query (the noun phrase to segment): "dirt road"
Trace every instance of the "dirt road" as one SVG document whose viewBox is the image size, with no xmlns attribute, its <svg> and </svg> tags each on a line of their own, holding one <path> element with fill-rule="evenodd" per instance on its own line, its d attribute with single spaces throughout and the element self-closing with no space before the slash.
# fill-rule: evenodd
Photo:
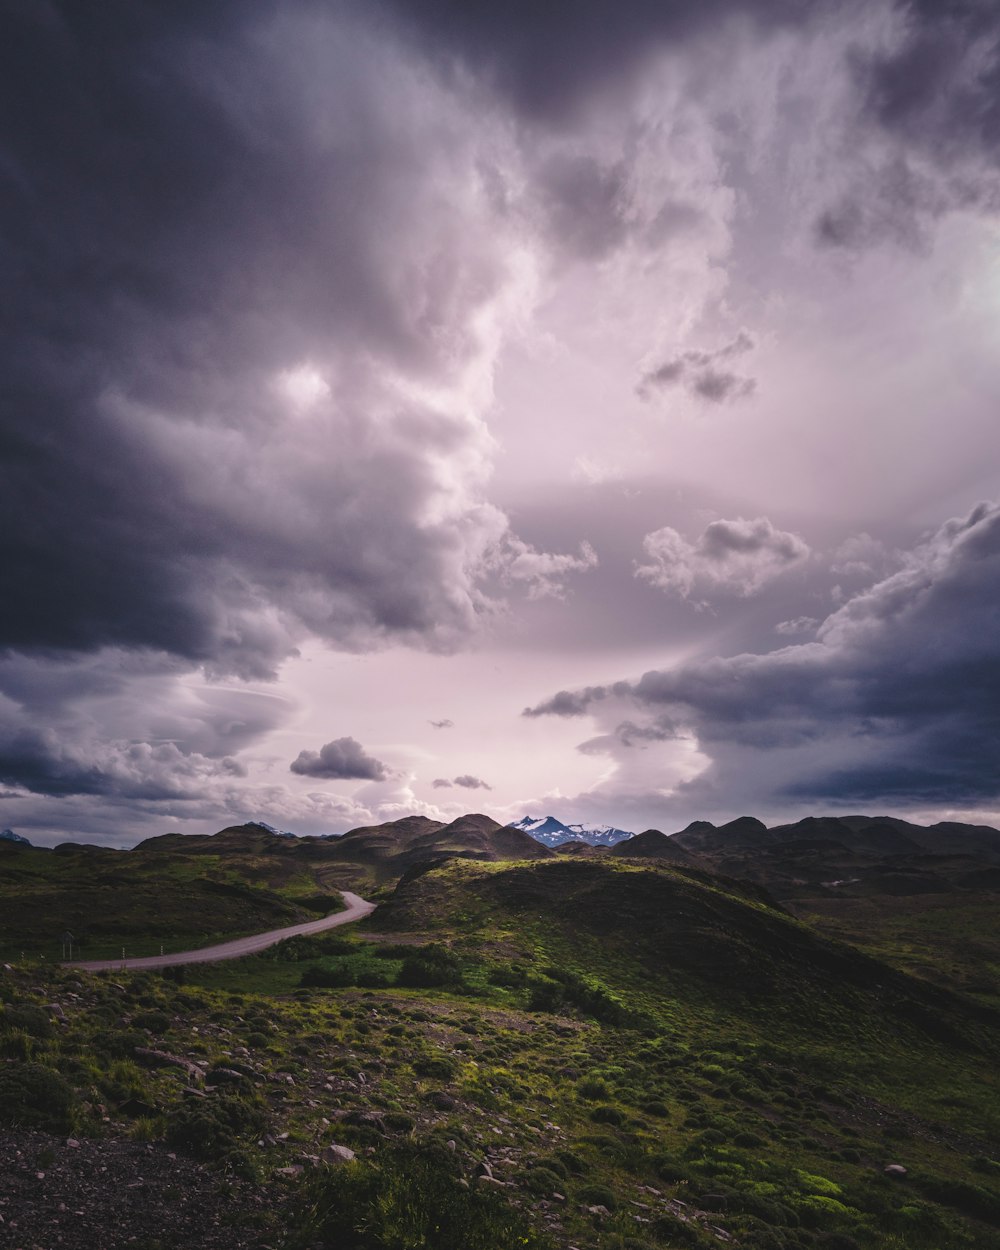
<svg viewBox="0 0 1000 1250">
<path fill-rule="evenodd" d="M 238 958 L 261 951 L 289 937 L 319 933 L 329 929 L 361 919 L 372 912 L 376 905 L 351 892 L 343 891 L 342 896 L 347 906 L 345 910 L 320 919 L 239 939 L 209 947 L 157 956 L 121 959 L 82 961 L 71 961 L 63 966 L 77 967 L 89 971 L 154 969 L 183 964 L 214 962 Z"/>
</svg>

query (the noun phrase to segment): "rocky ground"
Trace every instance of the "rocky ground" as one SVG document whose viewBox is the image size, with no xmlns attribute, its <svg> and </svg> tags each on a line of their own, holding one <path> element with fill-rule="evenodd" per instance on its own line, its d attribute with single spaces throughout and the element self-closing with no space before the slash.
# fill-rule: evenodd
<svg viewBox="0 0 1000 1250">
<path fill-rule="evenodd" d="M 262 1228 L 263 1198 L 252 1186 L 219 1178 L 194 1162 L 160 1147 L 124 1140 L 66 1139 L 38 1131 L 0 1131 L 0 1246 L 5 1250 L 190 1250 L 263 1250 L 270 1244 Z"/>
</svg>

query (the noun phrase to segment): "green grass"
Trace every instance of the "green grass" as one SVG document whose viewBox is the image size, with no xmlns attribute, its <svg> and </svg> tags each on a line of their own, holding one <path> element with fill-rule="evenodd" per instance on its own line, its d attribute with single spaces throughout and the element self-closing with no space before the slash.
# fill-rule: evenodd
<svg viewBox="0 0 1000 1250">
<path fill-rule="evenodd" d="M 198 1153 L 212 1166 L 256 1177 L 270 1196 L 262 1214 L 270 1244 L 290 1250 L 338 1237 L 355 1250 L 539 1247 L 624 1250 L 720 1246 L 715 1228 L 752 1250 L 992 1250 L 1000 1201 L 1000 1164 L 990 1143 L 1000 1138 L 996 1043 L 981 1007 L 890 968 L 741 893 L 739 888 L 662 867 L 545 860 L 532 865 L 454 863 L 401 887 L 396 901 L 366 925 L 378 942 L 350 930 L 291 941 L 250 959 L 184 969 L 184 984 L 152 974 L 85 975 L 35 964 L 6 973 L 0 983 L 0 1071 L 33 1078 L 7 1081 L 6 1122 L 27 1123 L 37 1112 L 61 1132 L 133 1136 Z M 301 983 L 311 968 L 359 981 L 379 973 L 394 985 L 310 987 Z M 359 1162 L 341 1170 L 321 1161 L 331 1142 L 354 1149 Z M 200 1074 L 142 1059 L 150 1048 L 199 1065 Z M 283 1180 L 280 1170 L 305 1159 L 300 1179 Z M 901 1180 L 883 1173 L 892 1161 L 909 1169 Z M 192 1081 L 209 1091 L 204 1099 L 184 1095 Z"/>
<path fill-rule="evenodd" d="M 339 890 L 323 864 L 312 869 L 294 861 L 254 853 L 254 847 L 233 858 L 223 854 L 129 851 L 88 848 L 67 853 L 30 848 L 0 848 L 0 958 L 62 958 L 62 937 L 68 930 L 74 937 L 73 957 L 88 959 L 119 958 L 124 947 L 128 957 L 169 953 L 306 921 L 343 908 Z"/>
</svg>

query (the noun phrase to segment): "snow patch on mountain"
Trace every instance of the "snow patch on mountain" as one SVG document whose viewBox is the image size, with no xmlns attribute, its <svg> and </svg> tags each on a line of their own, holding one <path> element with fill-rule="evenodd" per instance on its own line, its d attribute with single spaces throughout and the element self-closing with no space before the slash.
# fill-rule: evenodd
<svg viewBox="0 0 1000 1250">
<path fill-rule="evenodd" d="M 571 841 L 583 841 L 595 846 L 612 846 L 633 836 L 631 832 L 626 831 L 607 825 L 588 827 L 581 824 L 565 824 L 551 815 L 541 818 L 534 817 L 529 815 L 510 823 L 508 827 L 515 828 L 527 833 L 541 843 L 550 847 L 555 847 Z"/>
</svg>

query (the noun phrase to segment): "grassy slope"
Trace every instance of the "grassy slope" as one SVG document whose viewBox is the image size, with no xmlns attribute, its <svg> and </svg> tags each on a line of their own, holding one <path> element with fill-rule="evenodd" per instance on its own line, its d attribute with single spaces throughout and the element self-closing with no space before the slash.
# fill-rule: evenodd
<svg viewBox="0 0 1000 1250">
<path fill-rule="evenodd" d="M 157 839 L 131 852 L 91 847 L 65 847 L 52 851 L 0 843 L 0 957 L 32 956 L 60 957 L 62 934 L 68 930 L 77 938 L 80 957 L 116 957 L 125 944 L 129 956 L 156 953 L 162 945 L 169 950 L 296 923 L 340 908 L 338 884 L 351 885 L 352 875 L 301 853 L 284 841 L 265 834 L 226 847 L 226 839 Z"/>
<path fill-rule="evenodd" d="M 988 1162 L 999 1133 L 994 1020 L 977 1005 L 905 976 L 812 930 L 738 885 L 666 867 L 558 857 L 530 864 L 453 863 L 410 879 L 369 925 L 378 943 L 340 934 L 288 944 L 265 957 L 188 971 L 184 987 L 155 977 L 84 977 L 34 968 L 5 975 L 1 990 L 13 1007 L 0 1022 L 0 1048 L 9 1071 L 31 1058 L 61 1072 L 77 1092 L 61 1130 L 162 1137 L 180 1149 L 207 1149 L 280 1188 L 275 1169 L 318 1154 L 332 1140 L 377 1154 L 335 1178 L 302 1179 L 306 1196 L 299 1214 L 283 1212 L 290 1245 L 318 1240 L 324 1199 L 335 1203 L 335 1227 L 368 1223 L 363 1250 L 419 1243 L 375 1238 L 374 1222 L 415 1220 L 421 1201 L 391 1169 L 405 1143 L 454 1143 L 435 1157 L 477 1191 L 487 1187 L 524 1212 L 537 1232 L 527 1244 L 626 1250 L 689 1245 L 832 1250 L 986 1250 L 996 1244 L 1000 1164 Z M 181 1096 L 192 1074 L 137 1066 L 135 1045 L 161 1048 L 202 1063 L 216 1089 L 206 1100 Z M 251 1124 L 209 1132 L 225 1103 L 227 1081 L 244 1090 Z M 51 1025 L 16 1013 L 49 1000 L 61 1004 L 64 1022 Z M 311 970 L 361 987 L 296 989 Z M 444 983 L 421 989 L 412 967 L 444 968 Z M 375 1182 L 400 1201 L 372 1207 L 365 1186 Z M 520 1243 L 509 1230 L 477 1244 L 502 1250 Z M 259 1216 L 264 1238 L 278 1238 L 270 1203 Z M 889 1161 L 910 1169 L 904 1181 L 884 1177 Z M 448 948 L 446 956 L 415 956 L 427 943 Z M 462 1209 L 470 1228 L 492 1214 Z M 237 1076 L 211 1077 L 213 1063 Z M 452 1250 L 439 1230 L 434 1250 Z M 190 1133 L 193 1106 L 204 1122 Z M 487 1165 L 495 1182 L 475 1181 Z"/>
<path fill-rule="evenodd" d="M 795 903 L 795 912 L 822 931 L 855 944 L 891 964 L 913 974 L 965 992 L 1000 1009 L 1000 894 L 987 892 L 956 893 L 900 898 L 803 898 Z"/>
</svg>

